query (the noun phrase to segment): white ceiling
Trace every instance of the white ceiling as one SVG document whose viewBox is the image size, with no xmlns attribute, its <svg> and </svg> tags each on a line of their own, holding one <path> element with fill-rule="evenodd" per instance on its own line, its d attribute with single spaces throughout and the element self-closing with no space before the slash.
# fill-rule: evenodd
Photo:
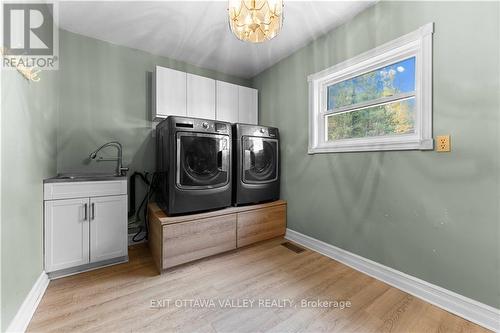
<svg viewBox="0 0 500 333">
<path fill-rule="evenodd" d="M 375 2 L 370 1 L 285 1 L 283 30 L 273 40 L 260 44 L 245 43 L 238 40 L 230 33 L 227 21 L 227 1 L 181 1 L 127 2 L 107 1 L 93 2 L 89 1 L 81 2 L 72 1 L 59 3 L 59 24 L 61 28 L 83 35 L 179 60 L 202 67 L 245 78 L 252 77 L 279 61 L 326 32 L 343 23 Z"/>
</svg>

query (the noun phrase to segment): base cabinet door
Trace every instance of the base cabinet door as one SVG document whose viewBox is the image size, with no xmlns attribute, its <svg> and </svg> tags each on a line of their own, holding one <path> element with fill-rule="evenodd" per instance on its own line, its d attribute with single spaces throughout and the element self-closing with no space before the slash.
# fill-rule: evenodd
<svg viewBox="0 0 500 333">
<path fill-rule="evenodd" d="M 73 199 L 45 201 L 45 270 L 49 272 L 72 267 L 89 263 L 89 198 L 79 198 Z"/>
<path fill-rule="evenodd" d="M 90 226 L 90 262 L 96 262 L 127 255 L 127 195 L 117 195 L 119 196 L 97 197 L 90 198 L 89 214 Z"/>
</svg>

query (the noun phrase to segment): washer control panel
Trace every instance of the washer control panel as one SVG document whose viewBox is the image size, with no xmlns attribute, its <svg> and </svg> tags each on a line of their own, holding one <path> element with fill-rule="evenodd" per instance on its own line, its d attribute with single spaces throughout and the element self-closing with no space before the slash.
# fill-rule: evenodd
<svg viewBox="0 0 500 333">
<path fill-rule="evenodd" d="M 175 127 L 187 129 L 191 129 L 195 131 L 206 132 L 215 132 L 227 134 L 231 132 L 231 125 L 227 123 L 208 120 L 201 119 L 185 118 L 180 118 L 180 117 L 175 120 Z"/>
</svg>

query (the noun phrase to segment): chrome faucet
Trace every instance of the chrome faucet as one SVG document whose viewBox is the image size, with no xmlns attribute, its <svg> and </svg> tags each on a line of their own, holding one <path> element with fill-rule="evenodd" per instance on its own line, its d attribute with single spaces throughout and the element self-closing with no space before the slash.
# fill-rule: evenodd
<svg viewBox="0 0 500 333">
<path fill-rule="evenodd" d="M 90 153 L 89 158 L 92 159 L 96 159 L 97 157 L 97 153 L 104 148 L 108 147 L 109 146 L 115 147 L 117 150 L 117 158 L 106 158 L 100 157 L 96 160 L 99 161 L 117 161 L 116 175 L 119 176 L 125 176 L 126 172 L 130 169 L 122 166 L 122 145 L 117 141 L 112 141 L 107 143 L 106 143 L 94 151 L 95 152 Z"/>
</svg>

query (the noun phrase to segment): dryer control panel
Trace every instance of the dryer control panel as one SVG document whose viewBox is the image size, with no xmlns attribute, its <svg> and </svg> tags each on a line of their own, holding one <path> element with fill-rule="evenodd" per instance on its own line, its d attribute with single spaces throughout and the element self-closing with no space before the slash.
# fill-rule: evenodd
<svg viewBox="0 0 500 333">
<path fill-rule="evenodd" d="M 238 129 L 238 133 L 243 136 L 250 136 L 261 137 L 276 138 L 276 140 L 279 136 L 279 133 L 278 129 L 274 127 L 260 126 L 256 125 L 236 124 L 236 125 Z"/>
</svg>

